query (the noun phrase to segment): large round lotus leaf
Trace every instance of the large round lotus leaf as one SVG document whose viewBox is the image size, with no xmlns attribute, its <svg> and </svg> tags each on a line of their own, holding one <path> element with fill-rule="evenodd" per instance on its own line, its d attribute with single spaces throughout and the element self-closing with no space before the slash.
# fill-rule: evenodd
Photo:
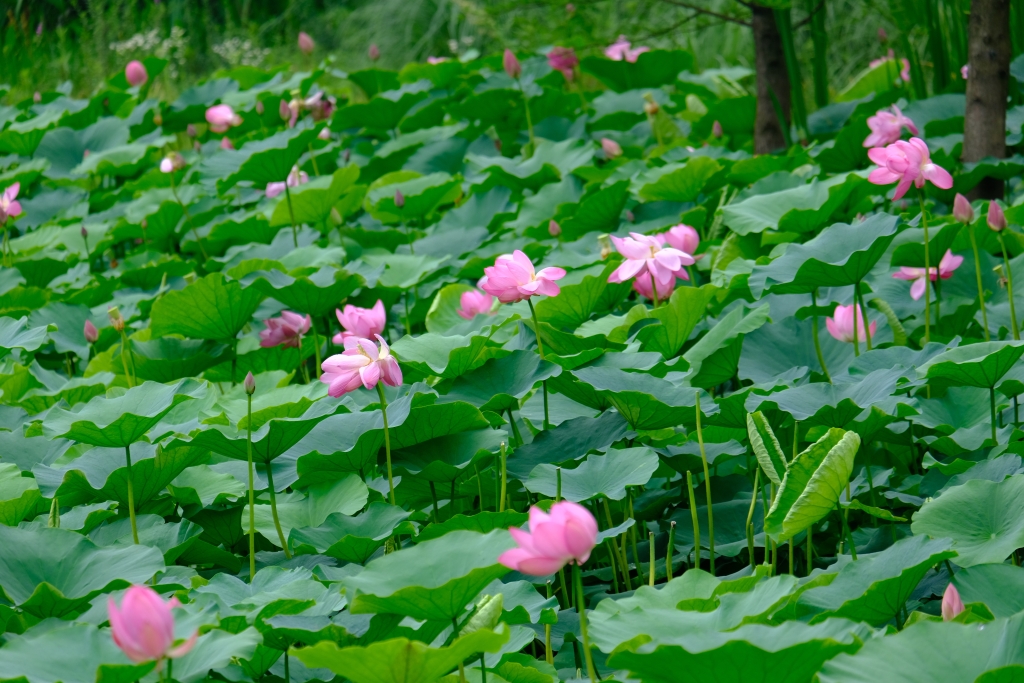
<svg viewBox="0 0 1024 683">
<path fill-rule="evenodd" d="M 988 388 L 994 387 L 1024 354 L 1024 342 L 1006 341 L 1004 342 L 984 342 L 957 347 L 936 356 L 917 369 L 918 376 L 930 380 L 939 380 L 949 385 Z"/>
</svg>

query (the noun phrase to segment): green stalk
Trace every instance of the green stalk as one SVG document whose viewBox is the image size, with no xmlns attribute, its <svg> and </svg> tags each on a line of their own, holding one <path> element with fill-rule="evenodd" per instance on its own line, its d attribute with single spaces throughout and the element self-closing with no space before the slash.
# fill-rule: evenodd
<svg viewBox="0 0 1024 683">
<path fill-rule="evenodd" d="M 387 404 L 382 384 L 378 382 L 377 389 L 380 402 L 383 421 L 386 453 L 386 463 L 389 488 L 389 498 L 391 505 L 396 505 L 392 471 L 391 452 L 388 421 L 386 410 Z"/>
<path fill-rule="evenodd" d="M 289 187 L 286 178 L 285 185 L 285 192 L 290 218 L 293 237 L 293 243 L 295 248 L 298 248 L 297 233 L 297 229 Z"/>
<path fill-rule="evenodd" d="M 993 441 L 993 445 L 998 445 L 996 429 L 996 413 L 995 392 L 994 387 L 989 387 L 990 393 L 990 407 L 991 429 L 991 434 Z"/>
<path fill-rule="evenodd" d="M 812 336 L 815 349 L 819 363 L 827 380 L 831 384 L 832 380 L 826 364 L 820 344 L 819 335 L 819 326 L 818 322 L 819 318 L 815 315 L 813 319 Z M 812 291 L 812 305 L 816 310 L 817 306 L 816 296 L 817 289 Z"/>
<path fill-rule="evenodd" d="M 314 346 L 316 366 L 316 376 L 319 381 L 322 373 L 321 363 L 322 365 L 319 336 L 315 326 L 315 322 L 311 322 L 311 327 L 314 339 Z"/>
<path fill-rule="evenodd" d="M 848 538 L 849 548 L 851 552 L 852 560 L 857 561 L 857 555 L 854 540 L 853 542 L 852 532 L 849 527 L 846 517 L 839 503 L 837 503 L 837 508 L 841 521 L 844 536 Z"/>
<path fill-rule="evenodd" d="M 628 560 L 625 550 L 625 542 L 620 546 L 617 538 L 610 538 L 612 547 L 619 556 L 622 567 L 623 582 L 627 591 L 631 591 L 632 589 L 629 573 Z M 609 506 L 607 496 L 602 499 L 603 507 L 609 529 L 614 528 L 614 524 Z"/>
<path fill-rule="evenodd" d="M 553 657 L 551 643 L 551 624 L 545 624 L 545 660 L 549 665 L 553 663 Z M 546 585 L 547 587 L 547 598 L 552 598 L 552 586 L 549 580 Z"/>
<path fill-rule="evenodd" d="M 808 0 L 809 11 L 811 12 L 810 24 L 814 55 L 812 66 L 814 89 L 815 103 L 818 108 L 826 106 L 829 102 L 827 67 L 827 32 L 825 24 L 826 14 L 825 0 Z"/>
<path fill-rule="evenodd" d="M 1003 257 L 1007 280 L 1007 287 L 1009 302 L 1012 332 L 1015 340 L 1020 340 L 1020 333 L 1015 310 L 1014 295 L 1014 288 L 1011 268 L 1002 232 L 997 232 L 999 242 Z"/>
<path fill-rule="evenodd" d="M 535 333 L 537 341 L 539 354 L 543 361 L 545 356 L 541 332 L 535 309 L 530 298 L 528 298 L 527 302 L 529 306 L 534 325 Z M 544 429 L 548 429 L 550 425 L 549 416 L 547 383 L 544 379 L 542 386 L 544 405 Z"/>
<path fill-rule="evenodd" d="M 291 554 L 280 523 L 276 502 L 276 493 L 273 481 L 272 464 L 269 460 L 266 464 L 266 468 L 268 479 L 268 485 L 270 496 L 272 515 L 276 530 L 286 558 L 291 559 Z"/>
<path fill-rule="evenodd" d="M 513 438 L 515 439 L 517 447 L 523 445 L 523 440 L 517 425 L 511 407 L 508 411 L 510 426 Z"/>
<path fill-rule="evenodd" d="M 813 570 L 813 544 L 812 539 L 813 525 L 807 529 L 807 550 L 806 552 L 807 556 L 806 560 L 807 566 L 807 576 L 810 576 Z"/>
<path fill-rule="evenodd" d="M 758 490 L 760 467 L 755 469 L 754 487 L 745 527 L 746 531 L 749 560 L 751 568 L 754 569 L 755 565 L 754 531 L 753 522 L 753 514 L 755 510 Z"/>
<path fill-rule="evenodd" d="M 577 609 L 580 619 L 580 627 L 582 638 L 582 644 L 589 677 L 592 683 L 597 683 L 598 679 L 591 652 L 589 642 L 586 613 L 586 610 L 580 566 L 574 562 L 572 566 L 573 580 L 576 588 L 577 596 Z"/>
<path fill-rule="evenodd" d="M 536 147 L 531 115 L 527 96 L 520 80 L 517 78 L 516 80 L 521 92 L 524 102 L 524 106 L 529 137 L 530 151 L 528 158 L 532 155 Z"/>
<path fill-rule="evenodd" d="M 252 450 L 251 434 L 252 430 L 251 425 L 251 409 L 252 395 L 247 395 L 248 400 L 247 445 L 248 473 L 249 497 L 249 551 L 250 583 L 254 578 L 256 571 L 255 544 L 255 504 L 254 481 L 254 466 Z"/>
<path fill-rule="evenodd" d="M 130 522 L 134 544 L 139 544 L 139 540 L 137 528 L 135 507 L 134 498 L 134 490 L 132 472 L 132 464 L 130 452 L 130 445 L 125 446 L 127 474 L 127 489 L 128 503 Z"/>
<path fill-rule="evenodd" d="M 615 594 L 620 592 L 616 557 L 618 554 L 618 550 L 614 543 L 614 540 L 610 538 L 606 538 L 605 541 L 606 547 L 609 557 L 609 562 L 612 580 L 612 587 Z"/>
<path fill-rule="evenodd" d="M 654 588 L 655 582 L 655 564 L 656 560 L 655 547 L 655 540 L 653 532 L 649 532 L 649 586 Z"/>
<path fill-rule="evenodd" d="M 504 442 L 501 441 L 500 448 L 501 478 L 499 512 L 504 512 L 506 500 L 507 474 L 506 448 Z M 389 465 L 389 472 L 390 470 L 390 463 Z"/>
<path fill-rule="evenodd" d="M 638 536 L 636 528 L 635 517 L 633 507 L 632 494 L 627 489 L 628 505 L 628 510 L 629 518 L 635 521 L 629 530 L 633 557 L 636 564 L 638 584 L 642 585 L 645 581 L 642 568 L 642 564 L 639 559 L 638 550 Z"/>
<path fill-rule="evenodd" d="M 983 321 L 983 329 L 985 340 L 990 342 L 990 335 L 985 304 L 984 293 L 981 271 L 980 255 L 974 230 L 972 225 L 968 225 L 967 228 L 970 238 L 974 257 L 979 303 Z"/>
<path fill-rule="evenodd" d="M 707 504 L 709 533 L 710 573 L 715 576 L 715 553 L 714 530 L 712 496 L 709 470 L 702 432 L 701 419 L 700 394 L 699 389 L 696 393 L 696 426 L 705 480 L 705 485 Z"/>
<path fill-rule="evenodd" d="M 694 534 L 694 567 L 699 569 L 700 565 L 701 543 L 701 535 L 693 492 L 692 472 L 686 471 L 686 480 L 688 499 L 691 515 Z M 653 584 L 653 555 L 652 557 L 652 586 Z M 652 543 L 652 556 L 654 551 Z"/>
<path fill-rule="evenodd" d="M 668 544 L 666 554 L 666 582 L 670 582 L 673 577 L 674 538 L 676 522 L 671 520 L 668 538 Z"/>
<path fill-rule="evenodd" d="M 925 325 L 924 346 L 930 342 L 930 312 L 931 308 L 930 301 L 931 288 L 930 271 L 929 237 L 925 205 L 925 198 L 923 190 L 919 190 L 919 195 L 921 214 L 921 220 L 924 233 L 925 288 Z"/>
<path fill-rule="evenodd" d="M 123 329 L 120 332 L 122 342 L 121 349 L 121 357 L 123 366 L 125 370 L 126 379 L 130 388 L 137 386 L 137 380 L 134 369 L 134 364 L 131 355 L 129 340 Z"/>
<path fill-rule="evenodd" d="M 867 352 L 872 350 L 872 345 L 870 331 L 870 324 L 867 319 L 866 306 L 864 302 L 863 294 L 860 287 L 860 282 L 858 281 L 855 285 L 855 293 L 860 309 L 863 323 L 865 327 L 864 332 L 865 336 L 866 348 Z"/>
<path fill-rule="evenodd" d="M 948 84 L 949 69 L 944 46 L 945 40 L 942 34 L 940 22 L 935 7 L 937 0 L 926 0 L 924 4 L 926 12 L 926 18 L 928 33 L 928 46 L 933 65 L 933 93 L 943 92 Z"/>
</svg>

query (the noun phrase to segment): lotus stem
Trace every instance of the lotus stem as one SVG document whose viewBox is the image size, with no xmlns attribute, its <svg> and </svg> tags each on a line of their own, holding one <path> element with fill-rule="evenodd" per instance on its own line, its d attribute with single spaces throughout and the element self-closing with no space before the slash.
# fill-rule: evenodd
<svg viewBox="0 0 1024 683">
<path fill-rule="evenodd" d="M 561 466 L 556 467 L 556 497 L 555 502 L 559 502 L 561 499 L 562 479 L 561 472 Z"/>
<path fill-rule="evenodd" d="M 515 444 L 517 447 L 523 445 L 523 439 L 516 423 L 512 409 L 509 407 L 508 412 L 509 420 L 513 438 L 515 439 Z"/>
<path fill-rule="evenodd" d="M 520 79 L 518 77 L 516 81 L 523 96 L 526 121 L 528 129 L 530 150 L 528 157 L 532 155 L 536 147 L 531 114 L 529 107 L 527 94 L 526 94 Z"/>
<path fill-rule="evenodd" d="M 649 531 L 649 586 L 653 588 L 655 584 L 655 577 L 656 573 L 655 568 L 656 557 L 655 548 L 655 536 L 653 532 Z"/>
<path fill-rule="evenodd" d="M 1020 333 L 1015 310 L 1013 278 L 1005 243 L 1002 232 L 997 232 L 1001 250 L 1003 257 L 1006 274 L 1012 333 L 1015 340 L 1020 340 Z"/>
<path fill-rule="evenodd" d="M 319 336 L 316 328 L 315 323 L 314 321 L 311 325 L 314 341 L 314 347 L 316 366 L 316 376 L 319 381 L 322 372 L 321 363 L 322 365 Z"/>
<path fill-rule="evenodd" d="M 586 614 L 586 610 L 580 566 L 574 562 L 572 566 L 573 580 L 576 588 L 577 596 L 577 609 L 580 619 L 580 627 L 583 643 L 584 655 L 589 677 L 592 683 L 597 683 L 598 679 L 592 656 L 590 649 Z"/>
<path fill-rule="evenodd" d="M 700 568 L 701 536 L 693 491 L 692 472 L 686 471 L 686 482 L 688 497 L 688 501 L 691 513 L 694 536 L 694 568 Z M 651 568 L 652 574 L 652 586 L 653 584 L 653 556 Z M 652 544 L 652 555 L 654 553 Z"/>
<path fill-rule="evenodd" d="M 993 441 L 993 446 L 998 445 L 996 427 L 996 411 L 995 392 L 994 387 L 989 387 L 990 397 L 991 430 L 991 434 Z"/>
<path fill-rule="evenodd" d="M 980 254 L 972 225 L 967 226 L 973 251 L 979 302 L 982 317 L 984 337 L 986 341 L 990 341 L 990 335 L 985 304 L 984 293 L 981 271 Z"/>
<path fill-rule="evenodd" d="M 700 393 L 697 389 L 696 396 L 696 426 L 705 480 L 705 487 L 707 502 L 709 537 L 710 571 L 713 576 L 715 575 L 715 549 L 712 495 L 709 470 L 702 432 L 700 398 Z"/>
<path fill-rule="evenodd" d="M 288 206 L 293 237 L 293 243 L 295 248 L 298 248 L 297 229 L 289 187 L 286 178 L 285 187 L 286 200 Z"/>
<path fill-rule="evenodd" d="M 613 537 L 610 539 L 612 546 L 620 558 L 622 566 L 623 583 L 627 591 L 631 591 L 632 589 L 629 573 L 629 569 L 628 560 L 625 548 L 625 539 L 620 546 L 617 538 Z M 602 502 L 609 529 L 614 528 L 614 525 L 607 497 L 603 497 Z"/>
<path fill-rule="evenodd" d="M 925 198 L 923 190 L 919 190 L 919 196 L 921 215 L 921 219 L 924 235 L 925 288 L 925 322 L 924 345 L 927 345 L 930 341 L 930 321 L 931 299 L 929 237 L 927 219 L 925 208 Z M 856 326 L 856 315 L 855 320 Z"/>
<path fill-rule="evenodd" d="M 134 544 L 139 544 L 139 538 L 137 528 L 135 507 L 131 457 L 130 452 L 130 445 L 125 446 L 127 477 L 127 491 L 129 514 L 130 522 Z"/>
<path fill-rule="evenodd" d="M 388 420 L 386 410 L 387 404 L 382 384 L 378 382 L 377 389 L 380 402 L 383 421 L 386 456 L 386 462 L 389 490 L 389 498 L 391 505 L 396 505 L 393 480 L 390 439 L 389 434 Z"/>
<path fill-rule="evenodd" d="M 123 329 L 120 332 L 122 344 L 121 345 L 121 358 L 129 388 L 137 387 L 137 380 L 130 348 L 130 343 Z"/>
<path fill-rule="evenodd" d="M 855 295 L 858 300 L 858 304 L 860 308 L 862 320 L 861 321 L 865 326 L 864 332 L 865 336 L 866 350 L 871 352 L 872 348 L 872 344 L 870 330 L 870 324 L 867 318 L 866 306 L 864 302 L 863 294 L 860 287 L 861 283 L 858 281 L 855 285 Z M 855 314 L 855 326 L 857 316 Z"/>
<path fill-rule="evenodd" d="M 819 318 L 816 314 L 813 318 L 812 336 L 818 361 L 827 380 L 831 384 L 832 380 L 826 364 L 820 344 L 819 335 L 819 326 L 818 322 Z M 817 306 L 816 294 L 817 289 L 811 291 L 812 299 L 812 305 L 816 310 Z"/>
<path fill-rule="evenodd" d="M 755 478 L 751 501 L 746 522 L 746 528 L 749 562 L 752 570 L 755 566 L 754 530 L 753 521 L 753 515 L 755 510 L 758 491 L 759 477 L 760 469 L 758 466 L 755 470 Z"/>
<path fill-rule="evenodd" d="M 254 480 L 254 467 L 251 436 L 252 432 L 251 417 L 252 413 L 251 409 L 252 395 L 248 393 L 247 422 L 247 447 L 249 502 L 249 553 L 250 583 L 254 580 L 256 569 L 255 544 L 255 503 Z"/>
<path fill-rule="evenodd" d="M 435 482 L 433 481 L 428 481 L 432 500 L 433 520 L 435 524 L 439 523 L 438 501 L 437 496 Z"/>
<path fill-rule="evenodd" d="M 676 522 L 671 520 L 670 524 L 668 538 L 668 544 L 666 554 L 666 583 L 671 581 L 673 577 L 674 539 Z"/>
<path fill-rule="evenodd" d="M 566 608 L 571 608 L 574 601 L 573 598 L 569 592 L 567 586 L 564 573 L 564 568 L 560 568 L 558 574 L 559 574 L 560 588 L 566 604 Z"/>
<path fill-rule="evenodd" d="M 272 471 L 272 463 L 268 461 L 266 467 L 271 505 L 272 516 L 275 527 L 286 558 L 291 559 L 291 554 L 280 523 L 276 502 L 276 494 Z"/>
<path fill-rule="evenodd" d="M 639 560 L 638 547 L 638 536 L 636 528 L 635 517 L 633 507 L 632 494 L 627 489 L 628 503 L 628 510 L 629 518 L 635 521 L 629 531 L 632 548 L 633 559 L 636 564 L 638 585 L 642 585 L 645 581 L 643 574 L 641 561 Z"/>
<path fill-rule="evenodd" d="M 813 543 L 812 538 L 813 528 L 813 524 L 807 529 L 807 548 L 806 550 L 807 576 L 810 576 L 813 570 Z"/>
<path fill-rule="evenodd" d="M 507 486 L 507 472 L 506 449 L 505 442 L 501 442 L 500 447 L 501 482 L 500 491 L 499 513 L 505 511 L 505 506 Z"/>
<path fill-rule="evenodd" d="M 549 664 L 553 664 L 553 657 L 551 645 L 551 624 L 545 624 L 545 661 Z M 546 585 L 547 591 L 547 598 L 551 598 L 553 593 L 552 589 L 552 585 L 549 580 Z"/>
<path fill-rule="evenodd" d="M 528 297 L 527 302 L 529 306 L 534 325 L 534 328 L 537 341 L 539 354 L 543 361 L 545 356 L 541 332 L 537 316 L 531 299 Z M 544 429 L 548 429 L 550 424 L 549 417 L 547 385 L 546 380 L 543 380 L 542 386 L 544 405 L 544 421 L 543 425 Z"/>
<path fill-rule="evenodd" d="M 608 538 L 604 540 L 609 557 L 609 562 L 611 573 L 612 583 L 612 587 L 615 594 L 620 592 L 617 570 L 617 566 L 616 557 L 618 553 L 617 549 L 612 538 Z"/>
</svg>

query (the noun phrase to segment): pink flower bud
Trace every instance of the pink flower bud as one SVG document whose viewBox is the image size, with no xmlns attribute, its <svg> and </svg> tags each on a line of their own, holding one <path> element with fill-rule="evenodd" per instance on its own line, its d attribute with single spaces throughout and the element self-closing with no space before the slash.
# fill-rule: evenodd
<svg viewBox="0 0 1024 683">
<path fill-rule="evenodd" d="M 519 79 L 521 75 L 521 65 L 519 61 L 511 50 L 506 48 L 503 57 L 503 66 L 506 73 L 513 79 Z"/>
<path fill-rule="evenodd" d="M 581 565 L 587 561 L 597 541 L 598 525 L 592 514 L 583 506 L 570 501 L 561 501 L 551 506 L 549 514 L 537 507 L 532 507 L 529 512 L 529 532 L 515 527 L 508 529 L 518 547 L 500 554 L 498 562 L 512 569 L 528 575 L 543 576 L 554 573 L 570 562 Z"/>
<path fill-rule="evenodd" d="M 244 386 L 245 392 L 249 395 L 251 395 L 255 392 L 256 386 L 254 377 L 251 371 L 249 371 L 246 376 L 244 380 Z"/>
<path fill-rule="evenodd" d="M 878 38 L 880 42 L 884 44 L 888 41 L 888 37 L 886 31 L 881 26 L 878 30 Z"/>
<path fill-rule="evenodd" d="M 83 225 L 81 228 L 81 234 L 83 238 L 87 238 L 88 234 L 88 232 L 87 228 Z"/>
<path fill-rule="evenodd" d="M 576 9 L 575 5 L 572 3 L 567 3 L 565 6 L 565 10 L 568 15 L 572 15 L 575 13 Z"/>
<path fill-rule="evenodd" d="M 148 79 L 148 74 L 143 64 L 137 60 L 133 60 L 126 65 L 125 74 L 126 78 L 131 86 L 136 87 L 145 83 Z"/>
<path fill-rule="evenodd" d="M 291 109 L 288 104 L 286 100 L 282 99 L 279 104 L 279 114 L 282 119 L 287 121 L 291 119 L 292 113 Z"/>
<path fill-rule="evenodd" d="M 623 153 L 622 147 L 616 142 L 608 138 L 602 138 L 600 142 L 601 146 L 606 158 L 610 160 L 621 156 Z"/>
<path fill-rule="evenodd" d="M 226 150 L 234 150 L 235 148 L 232 142 L 229 137 L 225 137 L 221 139 L 220 145 L 221 149 Z"/>
<path fill-rule="evenodd" d="M 995 201 L 990 201 L 987 217 L 987 223 L 990 228 L 999 233 L 1007 227 L 1007 221 L 1002 207 Z"/>
<path fill-rule="evenodd" d="M 317 136 L 319 140 L 325 141 L 329 141 L 331 138 L 331 133 L 330 128 L 326 127 L 321 129 Z"/>
<path fill-rule="evenodd" d="M 189 123 L 186 128 L 186 132 L 188 137 L 193 138 L 197 137 L 197 130 L 194 124 Z"/>
<path fill-rule="evenodd" d="M 113 641 L 133 662 L 138 663 L 181 657 L 192 649 L 198 637 L 198 630 L 188 639 L 175 646 L 173 608 L 179 606 L 178 600 L 172 597 L 167 603 L 150 587 L 142 585 L 133 585 L 125 593 L 119 608 L 112 598 L 108 602 L 108 614 Z"/>
<path fill-rule="evenodd" d="M 86 320 L 84 326 L 84 336 L 88 344 L 91 344 L 96 342 L 98 338 L 98 331 L 94 324 L 90 320 Z"/>
<path fill-rule="evenodd" d="M 298 45 L 300 50 L 305 54 L 309 55 L 315 50 L 315 42 L 306 32 L 300 32 L 298 36 Z"/>
<path fill-rule="evenodd" d="M 711 132 L 713 137 L 717 139 L 723 137 L 723 129 L 721 124 L 717 119 L 713 123 Z"/>
<path fill-rule="evenodd" d="M 262 100 L 257 100 L 254 108 L 257 114 L 261 116 L 265 113 L 265 106 Z"/>
<path fill-rule="evenodd" d="M 950 621 L 964 611 L 965 607 L 958 591 L 951 582 L 947 587 L 942 598 L 941 609 L 942 617 L 944 621 Z"/>
<path fill-rule="evenodd" d="M 957 193 L 954 200 L 953 211 L 954 218 L 958 221 L 964 224 L 971 224 L 975 218 L 973 209 L 969 201 L 962 194 Z"/>
<path fill-rule="evenodd" d="M 396 207 L 400 209 L 404 207 L 405 203 L 405 199 L 403 193 L 397 188 L 394 195 L 394 203 Z"/>
<path fill-rule="evenodd" d="M 40 103 L 42 98 L 41 99 L 41 94 L 39 91 L 35 91 L 33 95 L 33 99 L 34 103 Z"/>
<path fill-rule="evenodd" d="M 376 44 L 370 44 L 368 51 L 368 56 L 371 61 L 377 61 L 380 57 L 380 51 Z"/>
<path fill-rule="evenodd" d="M 560 225 L 553 219 L 549 221 L 548 231 L 553 238 L 559 236 L 562 232 Z"/>
</svg>

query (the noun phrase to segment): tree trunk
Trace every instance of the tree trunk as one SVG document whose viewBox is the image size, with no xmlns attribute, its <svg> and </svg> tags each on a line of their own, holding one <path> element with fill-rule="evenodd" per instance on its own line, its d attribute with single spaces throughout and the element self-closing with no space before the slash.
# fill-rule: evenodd
<svg viewBox="0 0 1024 683">
<path fill-rule="evenodd" d="M 787 146 L 783 126 L 789 131 L 791 89 L 781 37 L 772 9 L 753 5 L 752 10 L 752 27 L 754 42 L 757 85 L 757 104 L 754 137 L 754 150 L 756 154 L 770 153 Z"/>
<path fill-rule="evenodd" d="M 1010 24 L 1010 0 L 972 0 L 969 22 L 968 72 L 963 150 L 963 162 L 975 162 L 987 157 L 1006 158 L 1005 126 L 1011 51 Z M 985 177 L 972 192 L 973 198 L 1001 199 L 1004 193 L 1003 180 Z"/>
</svg>

